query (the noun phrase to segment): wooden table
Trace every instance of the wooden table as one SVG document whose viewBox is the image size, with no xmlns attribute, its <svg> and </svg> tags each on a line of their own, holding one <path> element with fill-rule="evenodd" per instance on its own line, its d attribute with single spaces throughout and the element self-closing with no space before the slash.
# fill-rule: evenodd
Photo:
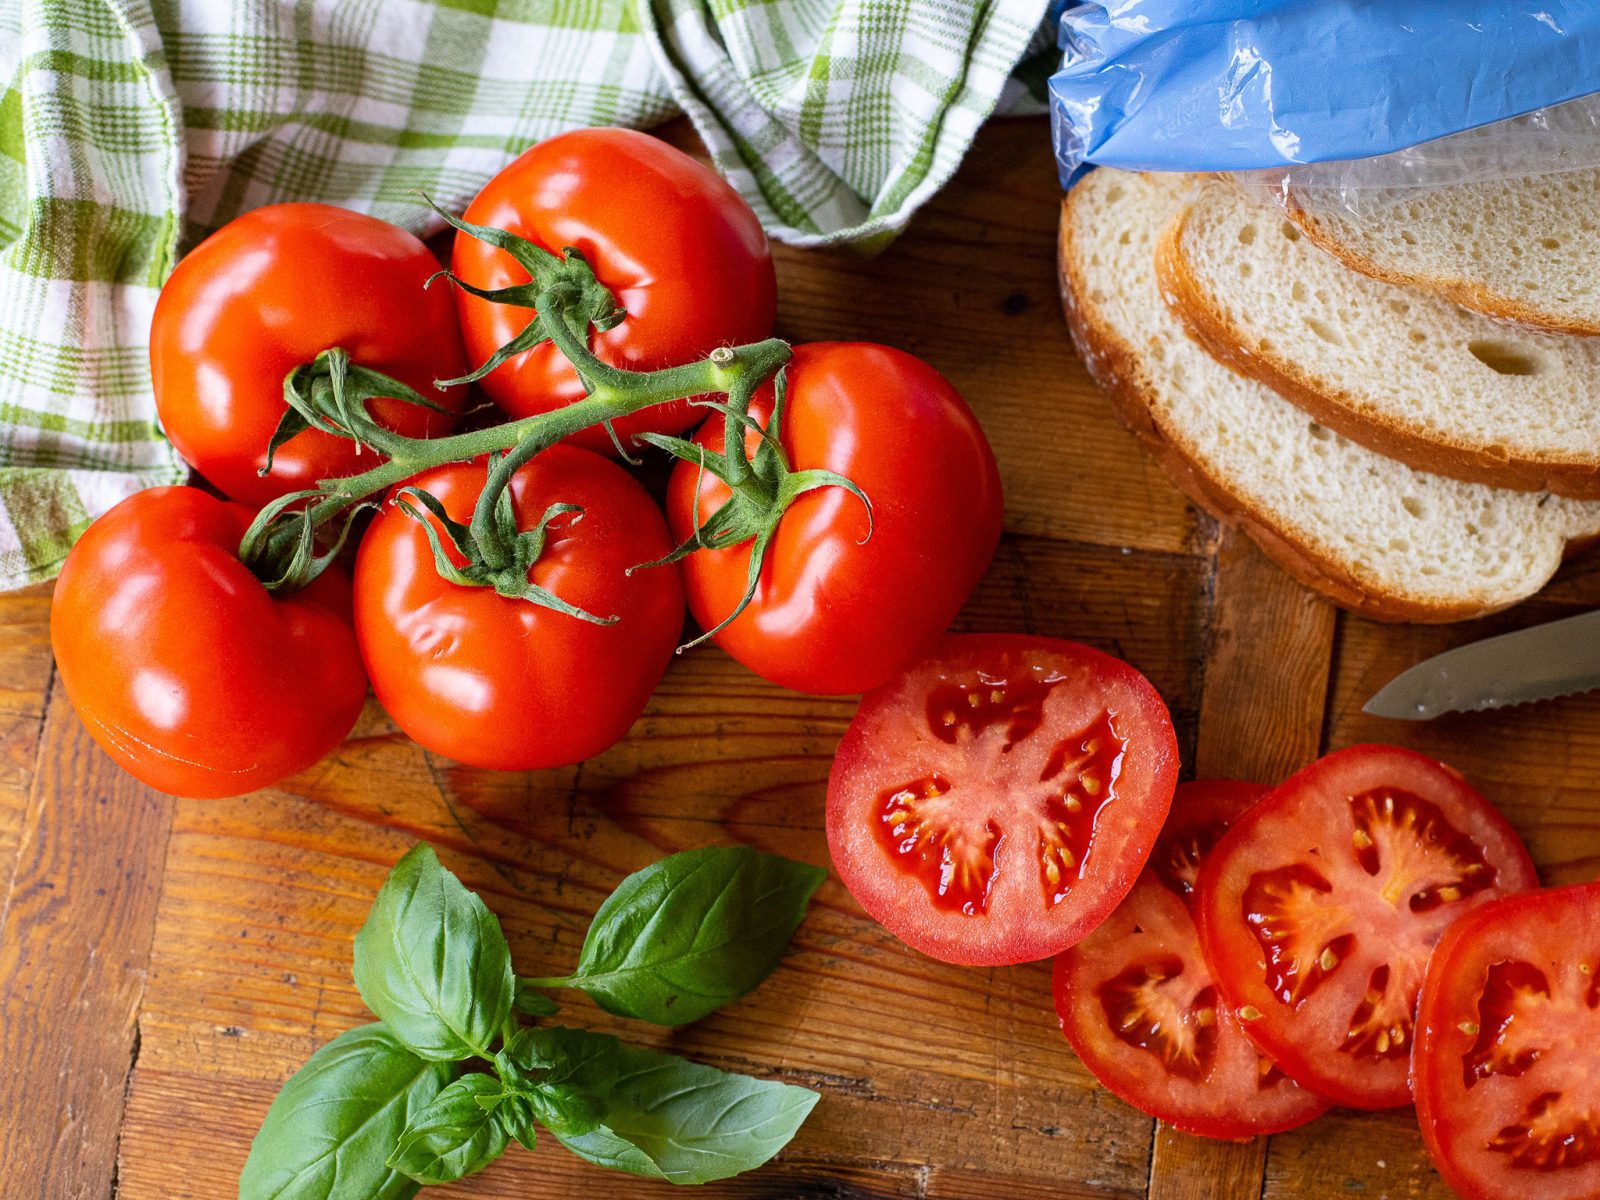
<svg viewBox="0 0 1600 1200">
<path fill-rule="evenodd" d="M 853 710 L 850 701 L 808 699 L 767 685 L 710 648 L 678 661 L 629 740 L 576 769 L 522 775 L 483 773 L 428 756 L 398 733 L 374 703 L 336 756 L 277 789 L 230 802 L 177 802 L 140 787 L 97 751 L 52 677 L 46 588 L 0 597 L 0 1163 L 0 1196 L 10 1199 L 216 1200 L 231 1196 L 254 1129 L 283 1079 L 321 1043 L 366 1018 L 350 978 L 351 939 L 390 864 L 425 837 L 503 919 L 522 972 L 559 975 L 572 963 L 588 917 L 621 876 L 673 850 L 735 840 L 825 865 L 821 810 L 830 755 Z M 1552 883 L 1600 873 L 1600 697 L 1409 726 L 1363 716 L 1360 703 L 1399 669 L 1450 644 L 1600 604 L 1600 561 L 1572 564 L 1539 600 L 1473 627 L 1383 627 L 1335 613 L 1186 504 L 1118 425 L 1074 358 L 1058 308 L 1052 253 L 1059 195 L 1042 121 L 991 124 L 956 180 L 879 260 L 782 250 L 780 334 L 796 341 L 854 337 L 896 344 L 935 363 L 972 402 L 995 445 L 1007 486 L 1007 532 L 993 568 L 959 622 L 965 630 L 1024 630 L 1085 640 L 1126 658 L 1150 675 L 1172 706 L 1189 771 L 1272 781 L 1326 748 L 1369 739 L 1400 741 L 1457 763 L 1508 814 Z M 918 957 L 865 918 L 836 880 L 827 882 L 783 967 L 751 998 L 671 1036 L 636 1031 L 693 1058 L 819 1088 L 824 1098 L 792 1146 L 768 1169 L 705 1190 L 711 1196 L 1040 1200 L 1067 1197 L 1431 1198 L 1449 1195 L 1423 1157 L 1410 1114 L 1332 1114 L 1301 1131 L 1245 1146 L 1207 1144 L 1173 1134 L 1100 1090 L 1060 1038 L 1051 1007 L 1048 965 L 966 971 Z M 439 1197 L 667 1196 L 669 1190 L 586 1167 L 547 1139 Z M 568 1011 L 616 1027 L 580 1001 Z"/>
</svg>

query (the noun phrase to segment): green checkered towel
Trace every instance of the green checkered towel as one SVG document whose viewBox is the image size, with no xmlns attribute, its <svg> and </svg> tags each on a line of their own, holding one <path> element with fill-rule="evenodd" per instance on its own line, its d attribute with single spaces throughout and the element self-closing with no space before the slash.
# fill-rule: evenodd
<svg viewBox="0 0 1600 1200">
<path fill-rule="evenodd" d="M 434 228 L 414 194 L 420 188 L 459 211 L 490 175 L 531 143 L 566 128 L 602 124 L 647 126 L 686 110 L 724 172 L 780 240 L 806 245 L 891 238 L 954 170 L 980 124 L 1001 104 L 1020 109 L 1029 103 L 1011 74 L 1028 52 L 1048 58 L 1048 40 L 1038 33 L 1048 0 L 0 0 L 0 588 L 50 577 L 88 521 L 137 488 L 183 479 L 185 470 L 154 424 L 146 341 L 157 289 L 185 247 L 243 210 L 271 202 L 314 199 L 368 211 L 424 233 Z"/>
</svg>

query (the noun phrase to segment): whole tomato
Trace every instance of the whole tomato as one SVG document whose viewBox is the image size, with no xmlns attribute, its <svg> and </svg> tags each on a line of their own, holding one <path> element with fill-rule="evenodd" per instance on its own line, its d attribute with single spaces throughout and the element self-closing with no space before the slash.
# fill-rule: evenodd
<svg viewBox="0 0 1600 1200">
<path fill-rule="evenodd" d="M 61 681 L 89 732 L 113 759 L 144 783 L 174 795 L 203 798 L 226 797 L 266 787 L 317 762 L 341 743 L 361 711 L 367 688 L 351 617 L 349 581 L 335 564 L 300 591 L 281 596 L 268 591 L 237 557 L 238 544 L 253 515 L 250 510 L 188 486 L 144 490 L 121 502 L 93 523 L 70 551 L 54 589 L 50 634 Z"/>
<path fill-rule="evenodd" d="M 553 503 L 575 504 L 583 509 L 551 520 L 542 554 L 528 571 L 528 580 L 595 617 L 618 619 L 601 625 L 483 586 L 463 586 L 441 578 L 422 524 L 391 503 L 375 518 L 362 541 L 355 570 L 356 627 L 377 697 L 402 730 L 426 748 L 473 766 L 514 771 L 582 762 L 618 741 L 636 720 L 670 660 L 683 624 L 683 595 L 678 568 L 668 565 L 626 575 L 628 568 L 661 557 L 671 548 L 663 517 L 642 487 L 614 461 L 560 444 L 542 452 L 514 474 L 509 490 L 519 529 L 533 529 Z M 435 496 L 453 521 L 467 523 L 486 480 L 482 460 L 427 470 L 407 484 Z M 466 559 L 450 550 L 458 568 Z"/>
<path fill-rule="evenodd" d="M 991 448 L 971 411 L 953 387 L 931 366 L 904 352 L 863 342 L 798 345 L 787 369 L 787 396 L 779 437 L 792 470 L 830 470 L 853 481 L 871 502 L 871 524 L 863 502 L 841 487 L 827 486 L 800 496 L 781 518 L 749 607 L 714 637 L 731 656 L 763 677 L 795 690 L 817 694 L 856 694 L 884 683 L 944 632 L 991 561 L 1001 529 L 1002 489 Z M 710 630 L 734 611 L 747 585 L 751 542 L 725 549 L 695 551 L 684 560 L 686 592 L 696 622 Z M 678 462 L 669 484 L 667 511 L 675 537 L 685 539 L 731 495 L 725 483 L 690 462 Z M 722 452 L 724 420 L 717 416 L 695 438 L 711 452 Z M 751 404 L 750 415 L 765 424 L 773 408 L 770 383 Z M 746 446 L 754 454 L 758 435 L 751 431 Z"/>
<path fill-rule="evenodd" d="M 446 433 L 464 402 L 466 388 L 436 389 L 432 380 L 460 377 L 467 368 L 454 306 L 444 287 L 423 290 L 439 263 L 414 235 L 380 219 L 322 204 L 286 203 L 255 209 L 227 224 L 180 261 L 160 293 L 151 328 L 152 376 L 161 425 L 180 454 L 209 481 L 233 498 L 257 505 L 325 478 L 348 476 L 377 464 L 378 458 L 351 440 L 314 429 L 302 431 L 277 451 L 270 474 L 261 478 L 267 446 L 285 410 L 284 376 L 328 348 L 342 347 L 354 364 L 388 374 L 448 410 L 445 414 L 393 398 L 375 399 L 368 409 L 380 424 L 412 438 Z"/>
<path fill-rule="evenodd" d="M 775 273 L 766 236 L 752 210 L 722 178 L 684 153 L 649 135 L 624 129 L 584 129 L 562 134 L 533 146 L 491 180 L 466 210 L 465 221 L 506 230 L 557 254 L 568 246 L 578 248 L 628 316 L 604 334 L 590 330 L 590 347 L 603 362 L 645 371 L 690 362 L 723 345 L 753 342 L 771 335 L 776 309 Z M 482 387 L 514 419 L 549 411 L 584 397 L 582 385 L 568 362 L 548 341 L 506 361 L 483 379 Z M 480 363 L 523 330 L 533 315 L 528 308 L 486 301 L 461 291 L 456 296 L 471 361 Z M 453 270 L 467 284 L 493 289 L 529 282 L 528 273 L 508 254 L 461 232 L 454 243 Z M 686 400 L 653 408 L 615 423 L 622 437 L 640 431 L 676 432 L 689 428 L 699 417 Z M 603 452 L 612 448 L 609 436 L 599 427 L 573 436 L 574 443 Z"/>
</svg>

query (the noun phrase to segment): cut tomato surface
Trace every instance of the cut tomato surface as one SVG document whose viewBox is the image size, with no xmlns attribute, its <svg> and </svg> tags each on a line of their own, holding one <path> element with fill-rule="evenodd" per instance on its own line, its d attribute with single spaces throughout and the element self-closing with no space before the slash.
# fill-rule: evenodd
<svg viewBox="0 0 1600 1200">
<path fill-rule="evenodd" d="M 1297 1127 L 1326 1111 L 1328 1102 L 1296 1085 L 1248 1038 L 1220 996 L 1203 958 L 1189 906 L 1200 865 L 1234 820 L 1269 791 L 1265 786 L 1232 781 L 1207 781 L 1181 784 L 1148 865 L 1125 900 L 1103 924 L 1055 960 L 1054 995 L 1062 1030 L 1088 1071 L 1126 1102 L 1188 1134 L 1241 1140 Z"/>
<path fill-rule="evenodd" d="M 1038 960 L 1062 951 L 1099 924 L 1131 888 L 1167 815 L 1176 782 L 1178 749 L 1167 708 L 1147 679 L 1126 663 L 1077 643 L 1023 635 L 957 635 L 944 638 L 929 657 L 865 697 L 839 748 L 828 784 L 827 830 L 833 861 L 847 887 L 868 913 L 912 947 L 947 962 L 994 965 Z"/>
<path fill-rule="evenodd" d="M 1409 1103 L 1408 1072 L 1417 996 L 1432 946 L 1451 923 L 1480 904 L 1538 884 L 1525 848 L 1500 814 L 1453 769 L 1407 749 L 1364 744 L 1329 754 L 1290 778 L 1234 824 L 1199 872 L 1196 908 L 1202 946 L 1223 997 L 1258 1045 L 1300 1084 L 1342 1104 L 1370 1109 Z"/>
<path fill-rule="evenodd" d="M 1414 1066 L 1418 1117 L 1428 1149 L 1445 1180 L 1468 1200 L 1592 1200 L 1600 1195 L 1600 882 L 1519 895 L 1483 906 L 1450 928 L 1437 945 L 1422 988 Z"/>
</svg>

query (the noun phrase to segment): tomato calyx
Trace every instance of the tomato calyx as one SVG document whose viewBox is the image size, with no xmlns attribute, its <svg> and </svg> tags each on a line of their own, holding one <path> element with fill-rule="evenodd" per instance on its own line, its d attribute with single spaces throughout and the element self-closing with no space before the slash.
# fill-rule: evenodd
<svg viewBox="0 0 1600 1200">
<path fill-rule="evenodd" d="M 548 589 L 530 581 L 529 571 L 544 553 L 552 523 L 567 517 L 563 528 L 569 529 L 583 518 L 583 508 L 578 505 L 560 502 L 550 504 L 532 529 L 519 530 L 508 487 L 501 487 L 494 500 L 492 529 L 488 537 L 479 536 L 476 519 L 470 526 L 451 519 L 440 500 L 418 487 L 408 486 L 398 492 L 394 501 L 401 511 L 421 524 L 433 553 L 435 568 L 442 579 L 459 586 L 490 586 L 502 597 L 522 600 L 598 625 L 611 625 L 619 619 L 616 615 L 600 617 L 563 600 Z M 491 480 L 498 465 L 507 460 L 503 457 L 490 465 Z M 450 551 L 466 562 L 458 566 Z"/>
<path fill-rule="evenodd" d="M 353 363 L 348 352 L 337 346 L 318 353 L 311 362 L 299 365 L 285 376 L 283 390 L 286 409 L 268 443 L 265 462 L 256 472 L 262 478 L 270 474 L 277 451 L 292 438 L 311 428 L 356 441 L 359 449 L 371 449 L 386 456 L 401 452 L 414 441 L 392 431 L 372 419 L 365 406 L 370 399 L 391 398 L 447 415 L 450 410 L 383 372 Z"/>
<path fill-rule="evenodd" d="M 869 519 L 865 541 L 872 537 L 873 511 L 871 500 L 857 484 L 839 473 L 822 469 L 793 470 L 776 432 L 781 429 L 786 395 L 786 370 L 780 367 L 773 381 L 775 402 L 765 425 L 749 415 L 749 405 L 760 380 L 747 377 L 737 381 L 728 393 L 728 403 L 703 400 L 695 402 L 722 414 L 730 431 L 721 454 L 712 453 L 696 442 L 659 433 L 640 433 L 637 439 L 663 450 L 722 481 L 732 494 L 717 510 L 697 523 L 693 533 L 666 556 L 633 569 L 640 570 L 677 562 L 698 550 L 724 550 L 752 541 L 745 587 L 739 601 L 725 619 L 679 648 L 679 653 L 710 639 L 740 616 L 753 600 L 772 541 L 788 508 L 802 495 L 826 487 L 841 487 L 861 502 Z M 745 436 L 731 436 L 734 427 L 758 435 L 754 455 L 748 452 Z M 712 353 L 713 363 L 726 350 Z"/>
<path fill-rule="evenodd" d="M 477 382 L 511 358 L 549 340 L 557 340 L 566 319 L 574 317 L 577 328 L 585 333 L 591 325 L 600 333 L 616 327 L 627 315 L 609 288 L 600 282 L 582 252 L 574 247 L 565 247 L 559 255 L 507 230 L 470 223 L 442 210 L 424 195 L 431 209 L 453 228 L 508 254 L 530 275 L 529 282 L 489 290 L 467 283 L 449 269 L 441 269 L 427 283 L 442 277 L 461 290 L 488 302 L 528 308 L 533 311 L 528 324 L 477 368 L 460 378 L 437 382 L 440 387 Z M 561 314 L 552 313 L 554 306 L 566 310 Z"/>
<path fill-rule="evenodd" d="M 304 587 L 320 576 L 341 552 L 356 518 L 361 512 L 379 507 L 374 503 L 364 501 L 341 512 L 337 534 L 330 545 L 319 548 L 318 527 L 310 518 L 306 503 L 325 495 L 316 488 L 289 493 L 274 500 L 262 509 L 243 535 L 238 550 L 238 557 L 269 592 L 292 592 Z"/>
</svg>

